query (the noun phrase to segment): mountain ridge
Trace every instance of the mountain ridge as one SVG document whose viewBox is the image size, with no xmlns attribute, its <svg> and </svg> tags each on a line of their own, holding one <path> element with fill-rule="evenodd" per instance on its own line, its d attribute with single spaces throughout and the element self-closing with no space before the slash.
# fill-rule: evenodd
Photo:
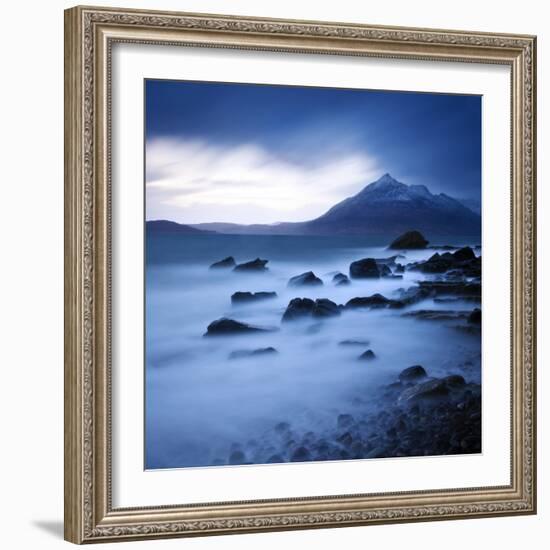
<svg viewBox="0 0 550 550">
<path fill-rule="evenodd" d="M 408 185 L 398 181 L 387 172 L 354 195 L 345 199 L 334 205 L 323 214 L 311 220 L 302 222 L 283 222 L 275 224 L 261 224 L 243 225 L 231 223 L 216 222 L 193 224 L 187 226 L 199 230 L 230 234 L 288 235 L 396 235 L 413 229 L 429 234 L 446 235 L 481 236 L 481 216 L 473 211 L 458 200 L 443 193 L 433 195 L 425 185 Z"/>
</svg>

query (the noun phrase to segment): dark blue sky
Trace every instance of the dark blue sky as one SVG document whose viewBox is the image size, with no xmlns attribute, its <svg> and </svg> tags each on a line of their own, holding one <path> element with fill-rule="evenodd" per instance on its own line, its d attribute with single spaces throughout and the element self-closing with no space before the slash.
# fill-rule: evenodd
<svg viewBox="0 0 550 550">
<path fill-rule="evenodd" d="M 454 197 L 480 199 L 481 188 L 481 96 L 475 96 L 302 87 L 146 80 L 146 139 L 165 138 L 206 142 L 214 146 L 225 147 L 253 144 L 288 162 L 305 167 L 315 166 L 322 159 L 352 153 L 363 153 L 375 161 L 381 175 L 387 171 L 406 184 L 424 184 L 433 192 L 444 192 Z"/>
</svg>

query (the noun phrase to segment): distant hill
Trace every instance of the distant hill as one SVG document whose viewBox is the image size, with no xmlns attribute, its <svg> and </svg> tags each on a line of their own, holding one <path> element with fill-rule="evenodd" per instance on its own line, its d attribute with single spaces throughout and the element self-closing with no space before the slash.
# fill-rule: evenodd
<svg viewBox="0 0 550 550">
<path fill-rule="evenodd" d="M 474 212 L 478 214 L 481 214 L 481 202 L 477 199 L 459 199 L 460 202 L 465 206 Z"/>
<path fill-rule="evenodd" d="M 162 233 L 172 233 L 195 234 L 210 234 L 215 233 L 214 231 L 197 229 L 188 225 L 181 224 L 167 220 L 153 220 L 146 222 L 146 226 L 147 232 Z"/>
<path fill-rule="evenodd" d="M 363 190 L 335 205 L 320 217 L 306 222 L 246 225 L 219 223 L 193 224 L 194 228 L 232 234 L 341 235 L 386 235 L 392 238 L 413 228 L 428 235 L 449 236 L 455 235 L 477 237 L 481 235 L 481 216 L 457 200 L 445 194 L 432 194 L 424 185 L 407 185 L 396 180 L 388 173 L 366 186 Z"/>
</svg>

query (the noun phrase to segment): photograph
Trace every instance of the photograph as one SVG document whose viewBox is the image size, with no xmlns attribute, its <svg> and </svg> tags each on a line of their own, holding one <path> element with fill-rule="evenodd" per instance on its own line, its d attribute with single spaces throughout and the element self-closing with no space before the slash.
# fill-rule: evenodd
<svg viewBox="0 0 550 550">
<path fill-rule="evenodd" d="M 474 454 L 482 452 L 481 410 L 482 186 L 482 96 L 475 95 L 300 86 L 146 79 L 144 148 L 145 238 L 145 468 L 149 470 Z"/>
</svg>

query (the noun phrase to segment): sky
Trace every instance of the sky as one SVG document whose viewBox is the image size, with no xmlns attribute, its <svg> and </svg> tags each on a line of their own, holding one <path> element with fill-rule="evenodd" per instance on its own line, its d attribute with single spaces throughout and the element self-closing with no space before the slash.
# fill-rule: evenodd
<svg viewBox="0 0 550 550">
<path fill-rule="evenodd" d="M 145 80 L 146 219 L 170 219 L 180 223 L 229 222 L 246 224 L 309 220 L 321 215 L 336 203 L 356 193 L 387 172 L 405 184 L 426 185 L 432 193 L 445 193 L 455 198 L 481 200 L 481 96 L 476 96 L 304 87 L 176 81 Z"/>
</svg>

